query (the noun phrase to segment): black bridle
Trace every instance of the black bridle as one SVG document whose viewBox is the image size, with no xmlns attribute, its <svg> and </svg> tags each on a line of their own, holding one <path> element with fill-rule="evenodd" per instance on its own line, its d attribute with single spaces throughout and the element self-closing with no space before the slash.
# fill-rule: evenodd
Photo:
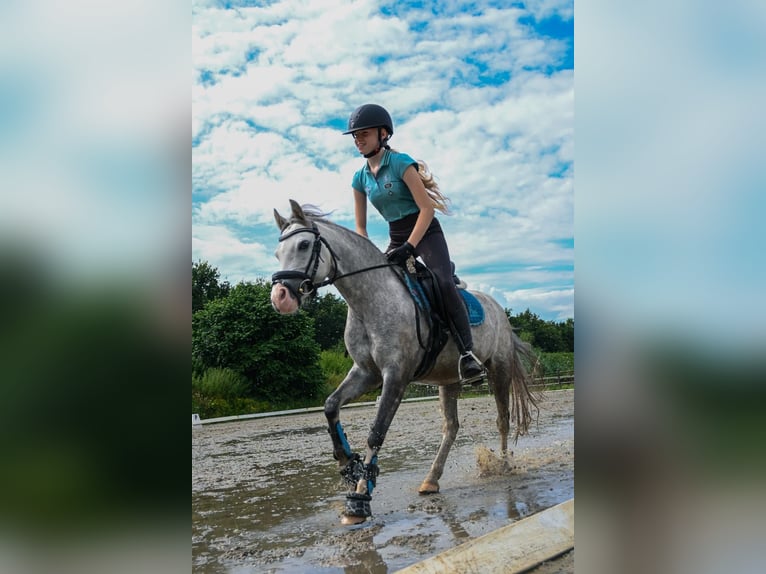
<svg viewBox="0 0 766 574">
<path fill-rule="evenodd" d="M 321 236 L 316 224 L 312 222 L 312 228 L 302 227 L 280 236 L 279 243 L 299 233 L 311 233 L 315 236 L 311 255 L 304 271 L 292 270 L 278 271 L 272 275 L 272 285 L 280 284 L 287 288 L 294 298 L 301 304 L 303 296 L 314 296 L 318 288 L 331 284 L 340 279 L 360 273 L 381 268 L 392 267 L 399 267 L 398 264 L 389 262 L 364 268 L 338 275 L 337 261 L 339 258 L 325 239 Z M 320 253 L 322 244 L 326 245 L 332 260 L 332 272 L 330 277 L 318 283 L 314 283 L 314 279 L 321 257 Z M 420 347 L 426 351 L 434 344 L 433 339 L 427 347 L 423 340 L 419 318 L 420 314 L 419 306 L 404 278 L 404 273 L 396 273 L 399 279 L 410 294 L 415 308 L 417 336 Z M 428 352 L 426 352 L 416 373 L 422 374 L 424 367 L 429 357 Z M 301 280 L 296 291 L 287 281 L 293 279 Z M 432 338 L 438 336 L 438 330 L 431 329 Z"/>
<path fill-rule="evenodd" d="M 295 270 L 285 270 L 276 272 L 272 276 L 272 285 L 279 283 L 286 287 L 295 298 L 300 302 L 302 296 L 313 296 L 320 287 L 332 284 L 339 279 L 363 272 L 380 268 L 395 266 L 397 264 L 389 263 L 377 265 L 338 275 L 337 262 L 339 258 L 325 239 L 321 236 L 316 224 L 312 222 L 312 228 L 302 227 L 280 236 L 279 243 L 299 233 L 312 233 L 314 237 L 312 252 L 306 267 L 303 271 Z M 328 278 L 318 283 L 313 282 L 321 259 L 321 244 L 325 245 L 330 254 L 332 262 L 332 273 Z M 296 290 L 287 280 L 301 280 Z"/>
</svg>

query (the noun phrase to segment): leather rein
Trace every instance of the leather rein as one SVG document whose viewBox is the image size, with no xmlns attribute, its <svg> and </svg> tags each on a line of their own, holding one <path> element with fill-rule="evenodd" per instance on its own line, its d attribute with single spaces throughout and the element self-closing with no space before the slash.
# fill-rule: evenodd
<svg viewBox="0 0 766 574">
<path fill-rule="evenodd" d="M 272 276 L 272 285 L 279 283 L 286 287 L 296 299 L 300 301 L 300 297 L 313 295 L 318 288 L 329 285 L 340 279 L 360 273 L 376 269 L 395 266 L 395 263 L 386 263 L 360 269 L 339 275 L 337 264 L 339 258 L 326 240 L 321 236 L 316 224 L 312 222 L 312 228 L 302 227 L 280 236 L 279 243 L 299 233 L 312 233 L 314 237 L 312 253 L 306 267 L 303 271 L 295 270 L 285 270 L 276 272 Z M 313 281 L 321 259 L 320 252 L 323 243 L 332 257 L 332 275 L 318 284 Z M 291 285 L 284 280 L 295 279 L 301 280 L 296 293 Z"/>
<path fill-rule="evenodd" d="M 337 280 L 357 274 L 377 269 L 391 267 L 400 267 L 396 264 L 389 262 L 364 268 L 338 275 L 337 261 L 339 258 L 326 240 L 321 236 L 316 224 L 312 222 L 312 228 L 301 227 L 279 237 L 279 243 L 299 233 L 312 233 L 314 237 L 312 253 L 304 271 L 294 270 L 285 270 L 276 272 L 272 276 L 272 286 L 277 283 L 283 285 L 300 303 L 301 297 L 314 295 L 318 288 L 332 284 Z M 326 246 L 332 258 L 332 276 L 318 283 L 314 283 L 313 278 L 316 273 L 321 258 L 320 253 L 322 243 Z M 428 351 L 433 345 L 433 340 L 428 344 L 424 344 L 420 324 L 420 310 L 419 305 L 410 291 L 403 276 L 398 273 L 396 275 L 410 294 L 415 308 L 417 337 L 420 348 Z M 418 374 L 423 373 L 429 357 L 427 352 L 417 370 Z M 302 280 L 296 292 L 290 284 L 285 281 L 290 279 L 297 279 Z M 436 332 L 431 328 L 432 335 Z"/>
</svg>

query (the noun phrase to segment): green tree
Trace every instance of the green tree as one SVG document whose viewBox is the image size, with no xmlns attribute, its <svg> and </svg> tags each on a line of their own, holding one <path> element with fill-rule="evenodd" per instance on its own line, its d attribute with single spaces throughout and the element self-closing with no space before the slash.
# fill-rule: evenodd
<svg viewBox="0 0 766 574">
<path fill-rule="evenodd" d="M 251 382 L 250 396 L 275 403 L 298 398 L 302 399 L 316 397 L 321 391 L 323 383 L 319 361 L 319 347 L 314 338 L 313 319 L 304 313 L 283 316 L 274 311 L 270 302 L 270 285 L 261 280 L 254 283 L 240 283 L 230 290 L 228 296 L 208 302 L 205 308 L 193 314 L 192 357 L 197 369 L 227 368 L 242 374 Z"/>
<path fill-rule="evenodd" d="M 314 319 L 316 340 L 322 351 L 333 349 L 343 342 L 343 338 L 348 308 L 344 300 L 328 292 L 323 296 L 318 296 L 304 306 L 305 311 Z"/>
<path fill-rule="evenodd" d="M 531 344 L 535 346 L 536 335 L 543 321 L 534 313 L 528 308 L 526 310 L 514 316 L 511 315 L 511 310 L 506 309 L 506 313 L 512 326 L 516 329 L 520 337 Z"/>
<path fill-rule="evenodd" d="M 210 301 L 224 297 L 228 294 L 231 288 L 228 282 L 219 282 L 220 275 L 218 269 L 212 266 L 206 261 L 201 260 L 192 264 L 192 313 L 201 310 Z"/>
<path fill-rule="evenodd" d="M 560 330 L 554 322 L 548 322 L 542 321 L 537 327 L 534 334 L 534 341 L 533 345 L 542 351 L 553 353 L 563 351 L 564 346 Z"/>
<path fill-rule="evenodd" d="M 559 324 L 564 348 L 563 351 L 570 352 L 574 352 L 574 318 L 568 318 L 565 322 Z"/>
<path fill-rule="evenodd" d="M 553 353 L 558 352 L 574 352 L 574 320 L 570 318 L 563 322 L 545 321 L 528 309 L 516 315 L 512 315 L 510 308 L 505 310 L 511 324 L 517 332 L 522 340 L 528 342 L 541 351 Z"/>
</svg>

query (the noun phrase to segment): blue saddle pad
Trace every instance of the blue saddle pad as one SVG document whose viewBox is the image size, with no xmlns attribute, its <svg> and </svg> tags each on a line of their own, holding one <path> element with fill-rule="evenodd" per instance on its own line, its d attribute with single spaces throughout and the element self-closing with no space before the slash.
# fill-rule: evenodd
<svg viewBox="0 0 766 574">
<path fill-rule="evenodd" d="M 464 289 L 458 289 L 458 291 L 461 295 L 467 308 L 470 325 L 475 326 L 481 325 L 483 323 L 485 316 L 483 307 L 477 298 L 470 292 Z"/>
<path fill-rule="evenodd" d="M 485 316 L 484 310 L 478 299 L 468 291 L 463 289 L 457 289 L 462 297 L 467 310 L 470 325 L 477 326 L 483 323 Z M 417 304 L 421 309 L 430 310 L 431 306 L 428 297 L 419 281 L 413 281 L 409 274 L 404 274 L 405 281 L 413 297 Z"/>
</svg>

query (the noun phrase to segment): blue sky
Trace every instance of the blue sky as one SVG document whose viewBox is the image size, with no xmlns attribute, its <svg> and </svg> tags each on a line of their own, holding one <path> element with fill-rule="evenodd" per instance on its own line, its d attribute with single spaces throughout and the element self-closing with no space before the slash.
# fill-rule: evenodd
<svg viewBox="0 0 766 574">
<path fill-rule="evenodd" d="M 274 2 L 194 2 L 192 6 L 192 83 L 193 167 L 192 258 L 210 261 L 230 283 L 270 277 L 278 264 L 273 255 L 278 237 L 271 210 L 288 211 L 289 199 L 321 206 L 338 223 L 353 228 L 352 173 L 363 164 L 349 137 L 341 134 L 351 110 L 364 103 L 376 102 L 390 110 L 396 127 L 391 146 L 427 162 L 452 202 L 453 216 L 440 217 L 458 272 L 471 288 L 491 293 L 503 306 L 519 312 L 529 308 L 546 320 L 562 321 L 574 316 L 574 86 L 573 5 L 571 0 L 523 2 L 384 2 L 368 0 L 285 0 Z M 387 243 L 387 225 L 370 205 L 368 227 L 371 238 L 382 249 Z"/>
</svg>

